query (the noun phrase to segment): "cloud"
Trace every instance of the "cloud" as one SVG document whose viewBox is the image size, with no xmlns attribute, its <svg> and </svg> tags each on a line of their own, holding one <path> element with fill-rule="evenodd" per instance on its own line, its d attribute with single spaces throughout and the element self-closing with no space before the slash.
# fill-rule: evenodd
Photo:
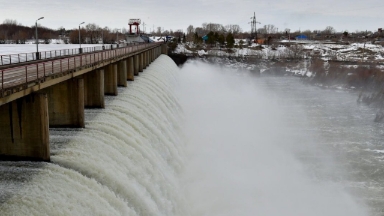
<svg viewBox="0 0 384 216">
<path fill-rule="evenodd" d="M 316 1 L 288 1 L 278 0 L 262 1 L 240 0 L 236 1 L 228 0 L 197 0 L 171 1 L 167 0 L 161 1 L 149 0 L 135 1 L 111 0 L 107 2 L 99 0 L 88 1 L 77 1 L 73 0 L 61 1 L 57 0 L 19 1 L 12 1 L 0 0 L 0 13 L 4 19 L 15 19 L 25 25 L 33 25 L 36 19 L 42 16 L 46 17 L 40 24 L 52 28 L 63 26 L 68 29 L 75 28 L 80 22 L 95 23 L 101 26 L 108 26 L 112 28 L 118 28 L 127 27 L 127 23 L 130 18 L 140 18 L 152 28 L 160 26 L 166 29 L 186 29 L 188 25 L 200 26 L 204 22 L 213 22 L 223 24 L 238 24 L 246 31 L 250 30 L 249 19 L 255 11 L 259 22 L 263 24 L 273 24 L 281 29 L 287 27 L 294 29 L 319 29 L 329 25 L 335 26 L 336 29 L 348 28 L 365 30 L 380 27 L 378 21 L 381 16 L 381 12 L 384 7 L 380 0 L 354 1 L 341 0 L 336 2 L 332 0 Z"/>
</svg>

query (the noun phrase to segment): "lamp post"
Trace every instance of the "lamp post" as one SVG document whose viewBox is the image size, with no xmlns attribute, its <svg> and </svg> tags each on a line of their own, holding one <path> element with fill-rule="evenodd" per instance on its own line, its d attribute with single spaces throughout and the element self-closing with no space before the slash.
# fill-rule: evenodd
<svg viewBox="0 0 384 216">
<path fill-rule="evenodd" d="M 118 42 L 118 34 L 120 29 L 117 29 L 116 32 L 116 44 L 120 44 Z"/>
<path fill-rule="evenodd" d="M 37 49 L 36 54 L 36 60 L 39 60 L 40 58 L 39 52 L 38 49 L 38 38 L 37 25 L 37 21 L 43 19 L 44 19 L 44 17 L 40 17 L 40 18 L 36 20 L 35 25 L 35 31 L 36 45 Z"/>
<path fill-rule="evenodd" d="M 83 22 L 79 24 L 79 45 L 80 43 L 79 53 L 82 53 L 81 45 L 81 41 L 80 30 L 80 25 L 84 24 L 86 22 Z"/>
<path fill-rule="evenodd" d="M 105 49 L 104 42 L 104 31 L 105 31 L 108 29 L 105 27 L 101 29 L 102 37 L 102 49 L 104 50 Z"/>
<path fill-rule="evenodd" d="M 290 29 L 288 29 L 288 36 L 289 42 L 289 44 L 291 39 L 290 38 Z"/>
<path fill-rule="evenodd" d="M 104 47 L 104 29 L 101 29 L 102 39 L 102 44 Z"/>
</svg>

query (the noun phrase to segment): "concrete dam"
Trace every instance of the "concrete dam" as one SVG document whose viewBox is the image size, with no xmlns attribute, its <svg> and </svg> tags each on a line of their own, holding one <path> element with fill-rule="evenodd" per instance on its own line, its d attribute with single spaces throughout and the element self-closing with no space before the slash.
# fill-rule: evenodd
<svg viewBox="0 0 384 216">
<path fill-rule="evenodd" d="M 162 53 L 166 53 L 166 45 L 159 43 L 150 44 L 142 44 L 97 52 L 82 54 L 54 60 L 45 60 L 29 63 L 19 64 L 1 68 L 0 115 L 0 157 L 4 160 L 39 160 L 50 161 L 49 140 L 49 128 L 58 128 L 62 127 L 73 128 L 84 128 L 84 108 L 105 108 L 104 95 L 118 95 L 117 86 L 127 87 L 127 81 L 131 81 Z"/>
<path fill-rule="evenodd" d="M 126 63 L 113 62 L 114 85 L 107 84 L 107 74 L 111 71 L 108 60 L 98 66 L 84 66 L 99 57 L 76 58 L 76 66 L 81 65 L 93 75 L 91 80 L 86 74 L 72 75 L 81 71 L 72 69 L 71 59 L 69 66 L 71 71 L 55 74 L 62 68 L 68 68 L 67 59 L 55 59 L 53 73 L 46 73 L 45 80 L 33 81 L 34 76 L 43 78 L 45 66 L 47 72 L 52 68 L 46 64 L 35 66 L 39 72 L 23 65 L 12 69 L 18 78 L 13 80 L 22 84 L 4 88 L 3 95 L 11 101 L 3 104 L 3 127 L 8 137 L 5 148 L 15 154 L 3 154 L 5 161 L 0 161 L 0 215 L 135 215 L 184 216 L 218 215 L 222 216 L 243 215 L 279 216 L 283 215 L 336 216 L 342 215 L 359 216 L 381 215 L 382 203 L 382 186 L 379 182 L 381 161 L 382 126 L 370 121 L 373 112 L 371 108 L 357 105 L 354 95 L 344 91 L 325 90 L 302 84 L 296 77 L 255 77 L 252 73 L 197 61 L 188 62 L 180 68 L 167 56 L 162 54 L 163 50 L 160 44 L 155 45 L 159 55 L 130 81 L 132 74 L 128 55 L 126 80 L 119 85 L 120 67 Z M 22 146 L 26 130 L 33 134 L 47 135 L 38 128 L 26 129 L 24 120 L 43 117 L 30 109 L 46 113 L 49 145 L 41 145 L 40 136 L 25 139 L 37 146 L 17 152 L 17 146 Z M 82 103 L 69 109 L 77 111 L 69 115 L 73 121 L 62 121 L 66 109 L 57 109 Z M 35 156 L 40 154 L 39 146 L 49 151 L 49 159 Z M 51 80 L 64 79 L 64 81 L 45 87 Z M 30 108 L 29 104 L 39 102 L 35 107 L 49 107 L 45 109 Z M 11 100 L 11 95 L 29 93 Z M 19 152 L 35 152 L 31 157 Z M 4 86 L 10 85 L 9 80 L 4 78 Z M 104 54 L 99 59 L 103 59 L 110 54 Z M 113 87 L 115 91 L 105 92 Z"/>
</svg>

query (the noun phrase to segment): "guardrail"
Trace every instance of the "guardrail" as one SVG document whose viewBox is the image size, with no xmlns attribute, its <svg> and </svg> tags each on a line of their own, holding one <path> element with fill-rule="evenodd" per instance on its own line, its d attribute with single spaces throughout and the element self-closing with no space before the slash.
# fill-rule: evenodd
<svg viewBox="0 0 384 216">
<path fill-rule="evenodd" d="M 106 50 L 98 52 L 88 53 L 71 57 L 48 61 L 44 62 L 34 63 L 23 66 L 14 67 L 6 69 L 0 70 L 1 76 L 0 89 L 1 97 L 4 96 L 4 91 L 11 88 L 19 86 L 25 84 L 33 83 L 37 83 L 44 80 L 46 76 L 65 73 L 73 72 L 77 69 L 93 66 L 95 64 L 107 60 L 113 59 L 134 52 L 146 49 L 147 48 L 154 47 L 158 46 L 158 43 L 151 43 L 149 44 L 141 44 L 137 45 L 129 46 L 122 48 Z"/>
<path fill-rule="evenodd" d="M 21 63 L 38 60 L 36 58 L 36 52 L 32 52 L 34 53 L 26 53 L 14 54 L 0 55 L 0 66 L 1 66 Z M 62 57 L 81 54 L 79 48 L 74 48 L 72 49 L 68 49 L 56 50 L 39 52 L 40 58 L 39 60 L 49 59 L 53 58 Z M 105 50 L 109 50 L 118 48 L 117 44 L 113 44 L 109 45 L 108 43 L 108 45 L 92 47 L 85 47 L 80 49 L 82 49 L 82 53 L 88 53 Z M 119 48 L 128 46 L 132 46 L 136 44 L 119 44 Z"/>
</svg>

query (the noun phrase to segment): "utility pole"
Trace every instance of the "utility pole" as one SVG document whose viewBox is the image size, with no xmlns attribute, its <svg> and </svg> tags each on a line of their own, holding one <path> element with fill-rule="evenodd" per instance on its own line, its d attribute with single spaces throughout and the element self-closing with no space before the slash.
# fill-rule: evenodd
<svg viewBox="0 0 384 216">
<path fill-rule="evenodd" d="M 143 22 L 143 32 L 145 35 L 145 22 Z"/>
<path fill-rule="evenodd" d="M 365 49 L 366 41 L 364 41 L 363 53 L 362 58 L 362 62 L 366 61 L 365 60 L 364 57 L 365 59 Z"/>
</svg>

